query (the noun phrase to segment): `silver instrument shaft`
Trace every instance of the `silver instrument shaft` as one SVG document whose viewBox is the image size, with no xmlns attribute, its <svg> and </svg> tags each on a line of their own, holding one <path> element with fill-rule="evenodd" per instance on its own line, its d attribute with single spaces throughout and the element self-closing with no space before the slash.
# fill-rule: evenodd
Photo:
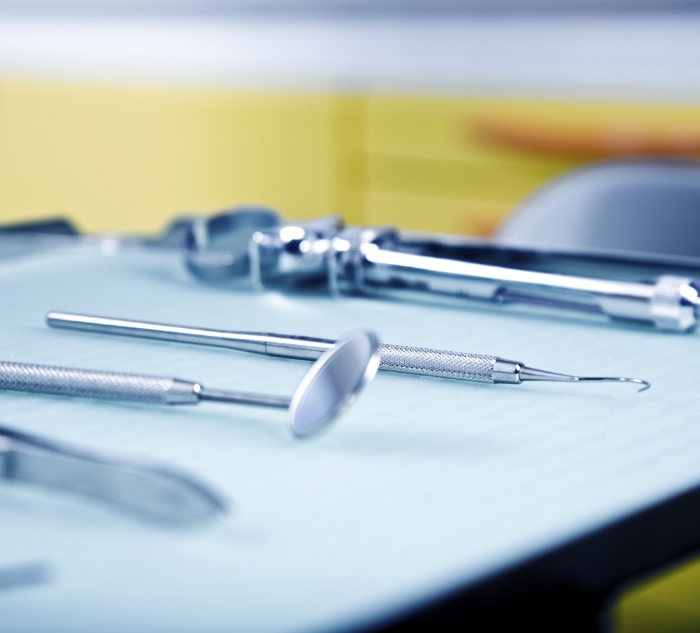
<svg viewBox="0 0 700 633">
<path fill-rule="evenodd" d="M 46 316 L 47 324 L 51 327 L 107 334 L 128 336 L 219 347 L 283 358 L 315 360 L 325 351 L 333 347 L 336 341 L 329 339 L 269 333 L 241 332 L 182 326 L 51 311 Z M 492 356 L 405 346 L 381 344 L 379 348 L 380 359 L 379 370 L 478 382 L 519 384 L 524 381 L 557 381 L 561 382 L 602 381 L 632 382 L 648 389 L 649 383 L 638 378 L 597 377 L 580 377 L 530 368 L 519 362 Z"/>
<path fill-rule="evenodd" d="M 169 377 L 100 371 L 0 361 L 0 390 L 7 390 L 148 404 L 195 404 L 202 400 L 287 408 L 291 402 L 289 398 L 250 393 L 205 389 L 200 383 Z"/>
</svg>

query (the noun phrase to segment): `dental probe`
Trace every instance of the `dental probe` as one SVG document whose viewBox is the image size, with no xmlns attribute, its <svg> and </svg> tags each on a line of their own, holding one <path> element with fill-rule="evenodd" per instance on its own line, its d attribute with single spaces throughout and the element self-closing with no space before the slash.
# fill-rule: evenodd
<svg viewBox="0 0 700 633">
<path fill-rule="evenodd" d="M 241 332 L 181 326 L 52 311 L 47 314 L 46 321 L 50 327 L 212 346 L 284 358 L 314 360 L 337 343 L 333 340 L 320 338 L 269 333 Z M 378 350 L 380 359 L 379 370 L 431 376 L 476 382 L 520 384 L 525 381 L 589 382 L 594 381 L 631 382 L 642 386 L 641 391 L 650 387 L 649 382 L 636 378 L 610 377 L 582 377 L 529 368 L 522 363 L 493 356 L 386 344 L 380 344 Z"/>
<path fill-rule="evenodd" d="M 169 377 L 100 371 L 0 361 L 0 390 L 7 390 L 149 404 L 196 404 L 203 400 L 232 404 L 245 404 L 288 409 L 288 424 L 295 435 L 304 436 L 316 431 L 332 420 L 353 403 L 364 386 L 373 378 L 378 365 L 377 338 L 370 332 L 360 332 L 343 339 L 336 345 L 322 354 L 302 379 L 291 398 L 271 395 L 205 388 L 200 383 Z"/>
</svg>

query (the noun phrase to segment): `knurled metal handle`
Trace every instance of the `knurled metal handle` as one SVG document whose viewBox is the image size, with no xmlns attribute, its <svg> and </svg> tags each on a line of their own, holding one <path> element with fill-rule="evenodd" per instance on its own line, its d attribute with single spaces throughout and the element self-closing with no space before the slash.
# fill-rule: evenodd
<svg viewBox="0 0 700 633">
<path fill-rule="evenodd" d="M 425 375 L 478 382 L 493 383 L 492 373 L 497 357 L 473 354 L 394 345 L 381 344 L 379 348 L 380 356 L 379 370 Z"/>
<path fill-rule="evenodd" d="M 178 380 L 174 378 L 67 368 L 0 361 L 0 389 L 18 391 L 101 399 L 127 401 L 139 403 L 162 404 L 172 404 L 198 401 L 194 388 L 195 384 Z"/>
</svg>

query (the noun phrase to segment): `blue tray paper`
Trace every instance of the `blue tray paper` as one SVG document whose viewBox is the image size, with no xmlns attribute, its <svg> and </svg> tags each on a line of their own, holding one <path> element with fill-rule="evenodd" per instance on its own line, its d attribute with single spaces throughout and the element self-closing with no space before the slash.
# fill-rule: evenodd
<svg viewBox="0 0 700 633">
<path fill-rule="evenodd" d="M 346 629 L 392 616 L 458 586 L 462 587 L 700 482 L 700 431 L 695 394 L 700 361 L 698 336 L 669 334 L 488 307 L 455 308 L 377 300 L 254 294 L 244 289 L 224 289 L 198 283 L 185 272 L 177 254 L 131 249 L 107 256 L 89 247 L 0 261 L 0 359 L 168 375 L 197 380 L 212 387 L 290 394 L 309 364 L 217 349 L 52 330 L 44 326 L 44 314 L 52 309 L 230 329 L 267 331 L 334 337 L 358 328 L 376 329 L 384 342 L 500 355 L 549 370 L 594 375 L 638 376 L 652 382 L 651 390 L 638 394 L 634 385 L 532 383 L 519 386 L 491 385 L 380 373 L 356 404 L 328 433 L 306 442 L 291 438 L 282 411 L 204 403 L 195 407 L 153 407 L 0 392 L 0 420 L 4 425 L 86 445 L 144 456 L 182 467 L 213 484 L 234 501 L 229 519 L 193 528 L 167 528 L 143 522 L 93 502 L 10 483 L 0 483 L 0 568 L 42 560 L 51 566 L 51 583 L 0 593 L 0 631 L 302 631 Z"/>
</svg>

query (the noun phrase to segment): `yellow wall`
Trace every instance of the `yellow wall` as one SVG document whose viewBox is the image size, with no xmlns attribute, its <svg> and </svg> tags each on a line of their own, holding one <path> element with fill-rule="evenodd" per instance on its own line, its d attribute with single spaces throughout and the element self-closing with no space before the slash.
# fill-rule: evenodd
<svg viewBox="0 0 700 633">
<path fill-rule="evenodd" d="M 552 177 L 591 158 L 501 147 L 474 135 L 475 125 L 485 115 L 510 120 L 603 123 L 607 121 L 669 122 L 700 126 L 700 107 L 660 106 L 365 94 L 299 94 L 37 83 L 0 82 L 0 223 L 64 213 L 84 231 L 158 231 L 175 213 L 190 211 L 210 212 L 240 202 L 260 202 L 276 207 L 288 218 L 304 218 L 339 212 L 350 222 L 481 235 L 488 235 L 512 207 Z"/>
<path fill-rule="evenodd" d="M 1 83 L 0 88 L 0 221 L 4 222 L 65 212 L 85 231 L 157 231 L 177 212 L 191 210 L 211 211 L 235 202 L 258 201 L 281 207 L 290 216 L 307 217 L 327 212 L 330 205 L 330 97 L 313 95 L 268 95 L 178 90 L 14 83 Z"/>
</svg>

